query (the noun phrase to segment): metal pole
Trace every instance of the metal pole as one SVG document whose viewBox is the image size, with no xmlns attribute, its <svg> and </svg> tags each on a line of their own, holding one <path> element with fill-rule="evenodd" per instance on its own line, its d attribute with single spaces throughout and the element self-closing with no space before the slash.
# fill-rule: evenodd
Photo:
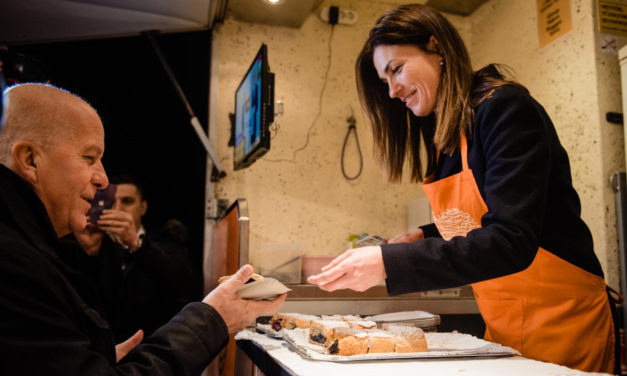
<svg viewBox="0 0 627 376">
<path fill-rule="evenodd" d="M 190 123 L 195 131 L 200 140 L 207 152 L 216 171 L 214 178 L 218 180 L 226 175 L 219 158 L 213 148 L 207 136 L 203 130 L 192 108 L 167 61 L 160 48 L 154 36 L 158 31 L 147 31 L 142 33 L 148 38 L 171 82 L 184 105 L 190 117 Z"/>
</svg>

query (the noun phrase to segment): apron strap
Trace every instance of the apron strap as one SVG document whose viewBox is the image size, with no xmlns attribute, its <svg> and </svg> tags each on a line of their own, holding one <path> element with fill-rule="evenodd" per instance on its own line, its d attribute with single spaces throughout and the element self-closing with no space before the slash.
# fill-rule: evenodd
<svg viewBox="0 0 627 376">
<path fill-rule="evenodd" d="M 461 140 L 461 151 L 462 165 L 462 169 L 463 171 L 468 170 L 467 150 L 467 146 L 466 137 L 462 135 Z"/>
</svg>

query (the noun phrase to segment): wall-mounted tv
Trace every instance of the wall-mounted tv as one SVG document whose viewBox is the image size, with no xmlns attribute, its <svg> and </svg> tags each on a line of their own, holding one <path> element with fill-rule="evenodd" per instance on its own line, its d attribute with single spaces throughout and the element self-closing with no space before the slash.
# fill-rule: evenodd
<svg viewBox="0 0 627 376">
<path fill-rule="evenodd" d="M 267 51 L 267 46 L 262 44 L 254 59 L 235 93 L 235 112 L 233 128 L 234 170 L 238 170 L 249 166 L 267 152 L 270 148 L 270 133 L 269 128 L 274 120 L 274 74 L 269 71 Z"/>
</svg>

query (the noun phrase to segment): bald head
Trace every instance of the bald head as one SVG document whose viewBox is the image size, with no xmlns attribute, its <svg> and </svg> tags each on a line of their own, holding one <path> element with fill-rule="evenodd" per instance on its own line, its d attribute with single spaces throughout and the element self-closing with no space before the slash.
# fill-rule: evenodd
<svg viewBox="0 0 627 376">
<path fill-rule="evenodd" d="M 25 84 L 14 86 L 5 91 L 7 115 L 5 127 L 0 133 L 0 162 L 6 166 L 28 183 L 44 205 L 57 234 L 63 236 L 71 231 L 82 232 L 86 225 L 86 215 L 97 189 L 106 188 L 108 181 L 101 160 L 104 150 L 104 130 L 96 111 L 82 99 L 66 91 L 45 84 Z"/>
<path fill-rule="evenodd" d="M 20 141 L 28 141 L 46 148 L 56 142 L 81 131 L 79 126 L 92 117 L 98 117 L 96 111 L 88 104 L 77 96 L 66 91 L 47 84 L 23 84 L 11 87 L 5 91 L 4 96 L 6 103 L 6 120 L 4 128 L 0 134 L 0 162 L 11 169 L 13 164 L 11 154 L 13 145 Z"/>
</svg>

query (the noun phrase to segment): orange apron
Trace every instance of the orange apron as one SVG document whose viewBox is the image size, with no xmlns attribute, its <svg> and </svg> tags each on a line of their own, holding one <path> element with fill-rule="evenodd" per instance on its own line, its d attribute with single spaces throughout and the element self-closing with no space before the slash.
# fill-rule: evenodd
<svg viewBox="0 0 627 376">
<path fill-rule="evenodd" d="M 604 279 L 565 261 L 540 247 L 531 265 L 521 272 L 472 284 L 479 309 L 486 325 L 485 339 L 514 348 L 524 356 L 533 359 L 550 362 L 581 370 L 612 373 L 614 369 L 614 327 Z M 480 194 L 472 172 L 468 167 L 466 138 L 461 138 L 462 169 L 460 173 L 432 182 L 433 177 L 428 178 L 422 185 L 433 211 L 434 221 L 442 237 L 447 241 L 456 236 L 465 236 L 469 231 L 481 227 L 481 219 L 488 209 Z"/>
</svg>

